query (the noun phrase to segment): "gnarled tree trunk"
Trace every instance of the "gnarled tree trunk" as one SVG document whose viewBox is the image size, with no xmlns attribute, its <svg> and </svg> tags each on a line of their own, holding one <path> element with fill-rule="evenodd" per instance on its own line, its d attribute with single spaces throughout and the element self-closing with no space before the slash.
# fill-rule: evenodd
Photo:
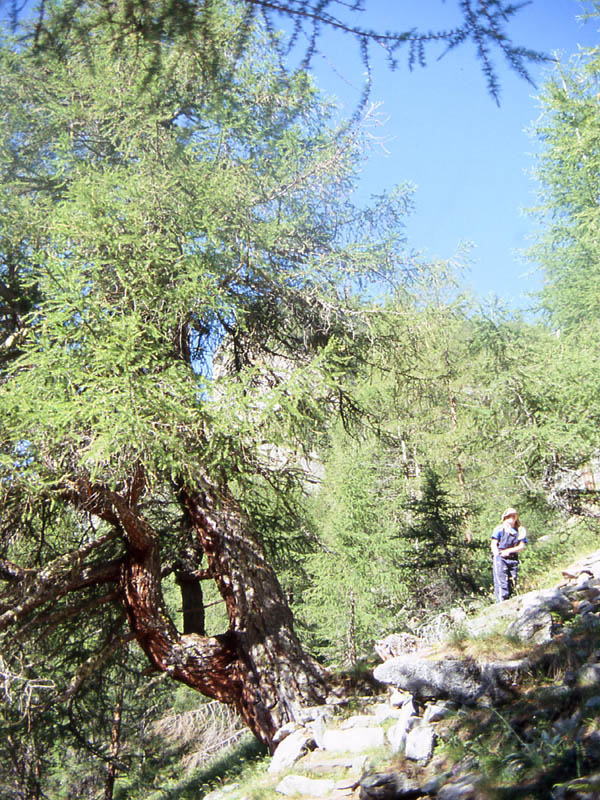
<svg viewBox="0 0 600 800">
<path fill-rule="evenodd" d="M 208 560 L 208 572 L 215 581 L 225 602 L 229 621 L 229 629 L 216 637 L 179 633 L 168 614 L 162 597 L 160 546 L 159 536 L 137 511 L 135 498 L 122 496 L 103 486 L 83 486 L 69 498 L 77 505 L 110 521 L 120 529 L 126 542 L 126 555 L 121 565 L 120 594 L 134 636 L 154 667 L 210 697 L 234 706 L 256 736 L 270 748 L 275 731 L 284 723 L 296 719 L 302 706 L 323 703 L 327 693 L 326 675 L 323 669 L 303 651 L 294 631 L 292 614 L 274 571 L 266 559 L 260 540 L 248 519 L 226 488 L 206 483 L 202 491 L 182 490 L 180 497 L 187 510 L 192 527 Z"/>
<path fill-rule="evenodd" d="M 236 669 L 241 680 L 241 694 L 234 704 L 252 729 L 263 732 L 260 738 L 268 742 L 278 727 L 290 720 L 296 719 L 301 706 L 324 702 L 327 691 L 326 677 L 323 669 L 303 651 L 294 631 L 292 614 L 275 573 L 266 559 L 263 548 L 249 521 L 229 494 L 211 487 L 199 492 L 185 494 L 185 500 L 195 530 L 201 540 L 212 574 L 225 601 L 230 624 L 229 637 L 236 650 Z"/>
</svg>

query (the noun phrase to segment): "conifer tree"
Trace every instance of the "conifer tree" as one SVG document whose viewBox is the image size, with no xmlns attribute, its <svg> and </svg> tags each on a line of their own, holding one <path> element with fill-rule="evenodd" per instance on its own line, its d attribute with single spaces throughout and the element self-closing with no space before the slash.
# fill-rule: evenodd
<svg viewBox="0 0 600 800">
<path fill-rule="evenodd" d="M 300 646 L 287 602 L 267 553 L 277 545 L 261 511 L 275 494 L 293 505 L 293 487 L 303 480 L 302 455 L 312 447 L 323 417 L 345 400 L 343 377 L 349 331 L 358 339 L 367 331 L 353 290 L 371 274 L 396 274 L 406 199 L 401 195 L 385 204 L 385 218 L 353 208 L 347 198 L 360 152 L 360 131 L 337 124 L 305 76 L 286 77 L 266 54 L 259 33 L 252 34 L 242 54 L 232 46 L 240 20 L 230 3 L 215 4 L 196 51 L 181 30 L 164 42 L 158 66 L 150 43 L 114 40 L 110 26 L 86 25 L 93 10 L 81 9 L 81 26 L 52 49 L 2 44 L 0 87 L 6 111 L 0 145 L 3 207 L 0 267 L 3 290 L 0 459 L 2 503 L 0 628 L 32 656 L 8 647 L 9 670 L 21 663 L 27 678 L 52 674 L 58 650 L 38 647 L 50 629 L 77 663 L 65 663 L 53 699 L 72 697 L 84 679 L 102 669 L 126 642 L 134 638 L 153 668 L 235 707 L 256 735 L 269 746 L 276 728 L 298 715 L 301 704 L 322 702 L 328 689 L 324 671 Z M 215 581 L 227 612 L 227 629 L 204 631 L 201 615 L 191 615 L 202 594 L 196 590 L 181 632 L 164 598 L 163 581 L 173 571 L 186 591 L 203 580 Z M 207 72 L 202 37 L 208 37 L 227 63 Z M 83 648 L 74 633 L 91 630 Z"/>
</svg>

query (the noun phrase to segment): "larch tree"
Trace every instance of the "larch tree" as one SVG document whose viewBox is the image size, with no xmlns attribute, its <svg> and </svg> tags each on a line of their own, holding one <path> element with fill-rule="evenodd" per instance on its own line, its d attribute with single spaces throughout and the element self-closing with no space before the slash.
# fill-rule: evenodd
<svg viewBox="0 0 600 800">
<path fill-rule="evenodd" d="M 539 204 L 534 210 L 540 223 L 538 242 L 529 255 L 542 267 L 544 283 L 541 297 L 544 309 L 549 313 L 552 325 L 563 332 L 597 319 L 600 308 L 600 245 L 597 234 L 599 218 L 598 199 L 600 188 L 600 143 L 599 122 L 600 60 L 595 48 L 578 54 L 567 64 L 558 64 L 544 86 L 541 96 L 542 113 L 535 127 L 535 133 L 543 148 L 537 160 L 536 176 L 538 180 Z"/>
<path fill-rule="evenodd" d="M 383 51 L 389 67 L 394 70 L 406 59 L 409 68 L 424 67 L 432 51 L 440 57 L 465 44 L 472 46 L 491 95 L 499 104 L 501 88 L 496 61 L 498 57 L 514 72 L 530 82 L 529 65 L 547 59 L 544 54 L 514 42 L 511 36 L 510 25 L 526 3 L 515 3 L 510 0 L 455 0 L 450 21 L 444 25 L 437 22 L 439 13 L 448 9 L 428 9 L 427 27 L 406 21 L 411 9 L 402 9 L 397 17 L 390 12 L 388 29 L 378 29 L 371 26 L 365 14 L 371 7 L 368 0 L 244 0 L 238 0 L 239 23 L 230 45 L 240 52 L 244 49 L 249 33 L 258 20 L 267 35 L 269 45 L 284 62 L 292 52 L 299 54 L 300 66 L 305 69 L 319 50 L 323 32 L 336 32 L 357 48 L 367 76 L 362 97 L 363 104 L 369 93 L 372 48 Z M 70 0 L 61 7 L 40 1 L 35 10 L 35 23 L 29 32 L 37 48 L 55 47 L 63 36 L 75 33 L 83 39 L 97 26 L 109 26 L 115 39 L 130 41 L 134 37 L 152 46 L 154 56 L 147 65 L 153 69 L 160 63 L 163 44 L 173 36 L 183 36 L 205 59 L 207 65 L 223 64 L 221 51 L 211 38 L 203 35 L 211 27 L 211 17 L 221 0 L 134 0 L 116 4 L 110 0 Z M 16 0 L 3 0 L 13 29 L 18 29 L 24 7 Z M 84 19 L 75 12 L 92 6 L 96 14 Z M 291 36 L 282 38 L 279 31 L 283 25 L 290 31 Z"/>
<path fill-rule="evenodd" d="M 301 453 L 311 449 L 323 415 L 344 402 L 343 375 L 348 335 L 364 336 L 356 293 L 360 281 L 397 273 L 405 200 L 401 195 L 371 212 L 360 212 L 347 201 L 360 149 L 360 131 L 338 126 L 304 75 L 284 76 L 267 53 L 259 31 L 250 34 L 243 54 L 233 46 L 240 18 L 235 6 L 215 3 L 195 49 L 184 32 L 163 41 L 159 64 L 150 43 L 113 38 L 110 26 L 87 24 L 96 11 L 80 8 L 81 27 L 47 50 L 3 42 L 0 73 L 3 114 L 0 150 L 2 201 L 0 276 L 2 291 L 0 490 L 2 494 L 0 628 L 6 634 L 3 666 L 7 681 L 53 676 L 55 701 L 68 698 L 126 642 L 135 639 L 153 668 L 234 707 L 258 737 L 270 747 L 275 731 L 308 704 L 323 702 L 328 691 L 325 671 L 300 647 L 287 601 L 266 552 L 273 543 L 260 515 L 268 497 L 286 496 L 303 478 Z M 228 630 L 206 633 L 203 622 L 201 580 L 214 580 L 227 609 Z M 174 573 L 182 590 L 183 630 L 178 630 L 163 598 L 163 580 Z M 77 638 L 80 631 L 80 663 L 52 675 L 52 664 Z M 207 69 L 207 47 L 221 54 L 217 68 Z"/>
<path fill-rule="evenodd" d="M 597 343 L 600 326 L 600 265 L 599 210 L 600 184 L 600 60 L 597 47 L 582 50 L 565 63 L 557 63 L 547 80 L 540 95 L 542 112 L 534 128 L 540 147 L 535 173 L 538 183 L 538 205 L 532 210 L 538 221 L 537 241 L 528 254 L 541 271 L 543 283 L 539 296 L 540 309 L 546 316 L 554 337 L 553 353 L 544 379 L 553 402 L 545 407 L 544 426 L 547 431 L 552 462 L 548 466 L 548 488 L 570 507 L 568 492 L 561 498 L 560 484 L 572 480 L 574 468 L 589 473 L 589 459 L 597 456 L 600 413 L 597 375 L 600 368 Z M 600 16 L 600 3 L 593 2 L 591 17 Z M 586 477 L 584 483 L 595 494 L 594 480 Z"/>
</svg>

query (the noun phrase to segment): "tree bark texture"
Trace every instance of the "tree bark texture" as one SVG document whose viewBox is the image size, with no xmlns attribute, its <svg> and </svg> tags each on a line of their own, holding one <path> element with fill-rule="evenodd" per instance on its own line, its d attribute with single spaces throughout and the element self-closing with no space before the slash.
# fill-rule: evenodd
<svg viewBox="0 0 600 800">
<path fill-rule="evenodd" d="M 303 651 L 294 631 L 292 614 L 275 573 L 266 559 L 262 545 L 250 522 L 228 493 L 211 487 L 199 492 L 185 494 L 185 500 L 194 528 L 199 536 L 211 570 L 226 604 L 230 626 L 228 634 L 236 655 L 235 667 L 241 690 L 233 703 L 251 728 L 268 745 L 276 730 L 288 721 L 297 719 L 302 706 L 323 703 L 327 694 L 327 679 L 324 670 Z"/>
<path fill-rule="evenodd" d="M 257 737 L 271 749 L 274 732 L 282 725 L 298 718 L 302 706 L 323 703 L 327 693 L 327 679 L 324 670 L 303 651 L 294 631 L 292 614 L 274 571 L 266 559 L 262 545 L 248 518 L 226 488 L 215 486 L 206 481 L 202 491 L 181 491 L 180 498 L 187 510 L 192 529 L 208 561 L 207 573 L 214 579 L 225 602 L 229 621 L 229 629 L 218 636 L 179 633 L 169 615 L 162 596 L 160 538 L 140 514 L 131 496 L 122 496 L 104 486 L 91 486 L 83 483 L 68 497 L 74 504 L 109 521 L 120 531 L 126 546 L 126 556 L 121 560 L 120 595 L 132 633 L 153 666 L 206 695 L 234 707 Z"/>
</svg>

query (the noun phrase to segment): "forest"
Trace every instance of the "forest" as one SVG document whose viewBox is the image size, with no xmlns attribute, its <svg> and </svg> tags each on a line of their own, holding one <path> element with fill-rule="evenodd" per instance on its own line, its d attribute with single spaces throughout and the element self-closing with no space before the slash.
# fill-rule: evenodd
<svg viewBox="0 0 600 800">
<path fill-rule="evenodd" d="M 543 111 L 537 122 L 538 237 L 528 256 L 543 272 L 543 286 L 528 314 L 481 302 L 462 289 L 453 265 L 416 256 L 405 233 L 413 196 L 403 184 L 363 208 L 351 199 L 367 149 L 368 105 L 359 100 L 354 116 L 341 119 L 334 102 L 323 97 L 307 69 L 321 27 L 338 23 L 328 3 L 175 2 L 55 1 L 15 27 L 5 23 L 0 40 L 0 410 L 0 727 L 0 798 L 147 798 L 159 769 L 177 771 L 181 753 L 164 745 L 166 725 L 198 715 L 214 724 L 231 712 L 270 751 L 276 730 L 328 696 L 334 674 L 357 666 L 387 633 L 420 631 L 452 608 L 475 608 L 491 599 L 489 538 L 501 508 L 516 505 L 538 543 L 523 563 L 522 580 L 543 572 L 551 555 L 542 534 L 558 530 L 565 540 L 597 535 L 594 466 L 598 459 L 600 252 L 597 233 L 600 162 L 600 55 L 592 48 L 557 66 L 539 92 Z M 520 75 L 539 54 L 511 45 L 502 26 L 517 9 L 504 3 L 463 3 L 465 28 L 438 34 L 452 49 L 471 37 L 492 96 L 499 90 L 489 49 L 494 45 Z M 301 69 L 282 64 L 286 44 L 276 25 L 285 14 L 312 36 Z M 415 33 L 394 38 L 393 56 L 425 61 L 428 35 Z M 348 27 L 365 58 L 380 33 Z"/>
</svg>

